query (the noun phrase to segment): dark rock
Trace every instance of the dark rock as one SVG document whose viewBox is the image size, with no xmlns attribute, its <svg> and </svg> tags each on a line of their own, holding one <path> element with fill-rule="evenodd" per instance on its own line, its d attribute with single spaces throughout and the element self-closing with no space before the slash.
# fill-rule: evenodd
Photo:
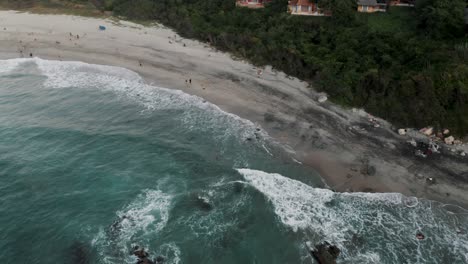
<svg viewBox="0 0 468 264">
<path fill-rule="evenodd" d="M 237 193 L 241 193 L 244 189 L 244 184 L 239 182 L 235 182 L 233 185 L 234 192 Z"/>
<path fill-rule="evenodd" d="M 91 252 L 90 247 L 89 247 L 85 244 L 81 242 L 74 242 L 70 248 L 71 256 L 71 263 L 76 264 L 87 264 L 91 263 L 90 258 L 91 260 Z"/>
<path fill-rule="evenodd" d="M 370 177 L 371 176 L 375 175 L 376 171 L 376 168 L 374 166 L 368 165 L 367 169 L 367 173 Z"/>
<path fill-rule="evenodd" d="M 376 171 L 376 168 L 374 166 L 370 165 L 367 163 L 363 164 L 363 165 L 361 169 L 361 174 L 371 176 L 375 175 Z"/>
<path fill-rule="evenodd" d="M 213 209 L 213 205 L 211 205 L 207 199 L 201 196 L 197 195 L 195 198 L 195 206 L 204 211 L 211 211 Z"/>
<path fill-rule="evenodd" d="M 365 187 L 361 189 L 361 192 L 372 193 L 374 193 L 375 192 L 373 188 L 367 187 Z"/>
<path fill-rule="evenodd" d="M 144 248 L 139 249 L 138 245 L 133 248 L 137 250 L 134 250 L 133 255 L 134 255 L 138 258 L 137 263 L 138 264 L 155 264 L 153 261 L 148 258 L 149 257 L 149 253 L 144 250 Z"/>
<path fill-rule="evenodd" d="M 270 113 L 265 113 L 264 116 L 264 121 L 267 122 L 272 122 L 276 120 L 274 119 L 276 119 L 274 115 Z"/>
<path fill-rule="evenodd" d="M 315 246 L 315 249 L 311 250 L 311 253 L 315 260 L 320 264 L 336 264 L 336 260 L 338 257 L 340 253 L 340 249 L 337 247 L 325 241 Z"/>
<path fill-rule="evenodd" d="M 155 260 L 155 263 L 158 264 L 163 263 L 164 262 L 164 258 L 162 256 L 158 256 Z"/>
</svg>

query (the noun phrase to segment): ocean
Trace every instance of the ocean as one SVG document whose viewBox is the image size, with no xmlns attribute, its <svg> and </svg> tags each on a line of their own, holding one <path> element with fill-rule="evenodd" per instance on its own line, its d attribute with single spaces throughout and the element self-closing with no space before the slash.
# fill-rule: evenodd
<svg viewBox="0 0 468 264">
<path fill-rule="evenodd" d="M 73 62 L 50 61 L 37 58 L 0 60 L 0 263 L 136 263 L 137 259 L 131 253 L 134 246 L 144 247 L 152 259 L 161 256 L 169 263 L 314 263 L 306 245 L 328 241 L 342 250 L 337 263 L 468 263 L 468 211 L 458 207 L 394 193 L 336 193 L 325 188 L 320 175 L 296 162 L 287 149 L 276 142 L 258 125 L 226 112 L 198 97 L 148 84 L 136 73 L 122 68 Z M 418 232 L 425 234 L 425 240 L 415 239 Z"/>
</svg>

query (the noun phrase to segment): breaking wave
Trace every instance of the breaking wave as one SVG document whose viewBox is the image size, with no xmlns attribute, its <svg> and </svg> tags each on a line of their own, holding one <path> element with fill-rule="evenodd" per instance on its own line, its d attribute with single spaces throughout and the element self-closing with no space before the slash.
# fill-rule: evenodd
<svg viewBox="0 0 468 264">
<path fill-rule="evenodd" d="M 230 145 L 234 139 L 237 143 L 255 139 L 256 144 L 250 144 L 273 156 L 272 151 L 267 145 L 275 144 L 264 130 L 252 122 L 222 110 L 217 106 L 206 101 L 202 98 L 187 94 L 179 90 L 169 89 L 147 84 L 137 73 L 124 68 L 111 66 L 89 64 L 76 61 L 61 61 L 45 60 L 38 58 L 22 58 L 20 59 L 3 60 L 0 69 L 0 73 L 7 73 L 19 68 L 32 65 L 36 67 L 40 74 L 47 77 L 44 84 L 46 87 L 57 88 L 74 88 L 97 89 L 114 93 L 124 100 L 131 100 L 143 106 L 146 111 L 177 111 L 176 119 L 187 131 L 209 134 L 212 139 L 222 143 L 222 146 Z M 239 166 L 248 166 L 248 161 L 243 153 L 239 153 L 236 158 Z M 221 153 L 225 153 L 231 150 L 227 147 L 221 147 Z"/>
<path fill-rule="evenodd" d="M 223 136 L 239 136 L 243 139 L 257 135 L 264 138 L 268 135 L 263 131 L 257 131 L 258 126 L 248 120 L 240 118 L 236 115 L 223 111 L 216 105 L 206 102 L 203 98 L 187 94 L 179 90 L 169 89 L 146 84 L 142 78 L 136 73 L 125 68 L 110 66 L 89 64 L 75 61 L 69 61 L 65 62 L 61 61 L 45 60 L 38 58 L 24 58 L 20 59 L 3 60 L 0 69 L 0 73 L 7 73 L 22 65 L 29 63 L 36 64 L 41 74 L 47 77 L 44 85 L 55 88 L 95 88 L 114 92 L 136 101 L 142 104 L 149 110 L 182 110 L 185 112 L 183 121 L 192 129 L 203 128 L 207 129 L 206 125 L 212 126 L 216 125 L 220 126 L 218 131 L 224 131 Z"/>
<path fill-rule="evenodd" d="M 464 229 L 468 226 L 467 213 L 457 214 L 447 212 L 441 204 L 421 199 L 417 204 L 412 197 L 411 208 L 406 205 L 407 198 L 401 194 L 393 193 L 336 193 L 326 189 L 314 188 L 299 181 L 278 174 L 249 169 L 237 169 L 248 183 L 263 194 L 270 201 L 279 220 L 294 231 L 303 233 L 306 238 L 314 243 L 326 240 L 338 245 L 343 251 L 339 258 L 346 263 L 468 263 L 468 239 Z M 426 235 L 426 239 L 421 241 L 416 239 L 415 234 L 419 231 Z"/>
<path fill-rule="evenodd" d="M 109 227 L 101 230 L 93 240 L 93 244 L 98 250 L 100 257 L 104 263 L 135 263 L 135 257 L 129 254 L 133 246 L 131 242 L 137 242 L 146 245 L 150 245 L 149 240 L 165 227 L 169 218 L 169 213 L 172 196 L 164 193 L 158 190 L 146 190 L 141 194 L 138 197 L 124 208 L 116 213 L 116 221 Z M 149 249 L 152 253 L 155 249 L 149 247 Z M 176 246 L 171 244 L 173 251 Z M 180 249 L 177 254 L 177 260 L 180 253 Z"/>
</svg>

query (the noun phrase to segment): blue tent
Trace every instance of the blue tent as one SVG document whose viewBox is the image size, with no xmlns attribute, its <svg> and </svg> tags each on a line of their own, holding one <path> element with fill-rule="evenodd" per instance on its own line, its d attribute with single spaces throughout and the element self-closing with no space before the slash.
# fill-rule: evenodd
<svg viewBox="0 0 468 264">
<path fill-rule="evenodd" d="M 106 30 L 106 27 L 101 25 L 99 26 L 99 30 L 103 31 Z"/>
</svg>

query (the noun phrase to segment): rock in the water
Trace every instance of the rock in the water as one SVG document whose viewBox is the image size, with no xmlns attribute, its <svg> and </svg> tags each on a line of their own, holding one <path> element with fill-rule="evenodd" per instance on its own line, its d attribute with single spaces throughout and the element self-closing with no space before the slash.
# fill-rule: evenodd
<svg viewBox="0 0 468 264">
<path fill-rule="evenodd" d="M 89 247 L 85 244 L 81 242 L 74 242 L 70 249 L 71 251 L 71 263 L 76 264 L 87 264 L 91 263 L 91 252 L 90 247 Z"/>
<path fill-rule="evenodd" d="M 204 211 L 210 211 L 213 209 L 213 205 L 212 205 L 207 197 L 201 195 L 197 195 L 195 199 L 195 205 L 200 209 Z"/>
<path fill-rule="evenodd" d="M 340 253 L 340 249 L 336 246 L 332 245 L 326 241 L 315 246 L 315 249 L 311 250 L 311 252 L 312 256 L 316 259 L 319 264 L 336 264 L 336 260 L 338 257 Z"/>
<path fill-rule="evenodd" d="M 137 245 L 134 249 L 133 254 L 134 255 L 138 258 L 137 263 L 138 264 L 154 264 L 154 262 L 153 261 L 149 259 L 149 253 L 144 250 L 144 248 L 139 249 L 139 248 Z"/>
<path fill-rule="evenodd" d="M 444 140 L 444 141 L 447 145 L 451 145 L 453 144 L 455 140 L 453 136 L 448 136 L 450 137 L 446 137 Z"/>
<path fill-rule="evenodd" d="M 160 264 L 164 262 L 164 258 L 162 256 L 158 256 L 155 260 L 155 262 L 156 264 Z"/>
</svg>

